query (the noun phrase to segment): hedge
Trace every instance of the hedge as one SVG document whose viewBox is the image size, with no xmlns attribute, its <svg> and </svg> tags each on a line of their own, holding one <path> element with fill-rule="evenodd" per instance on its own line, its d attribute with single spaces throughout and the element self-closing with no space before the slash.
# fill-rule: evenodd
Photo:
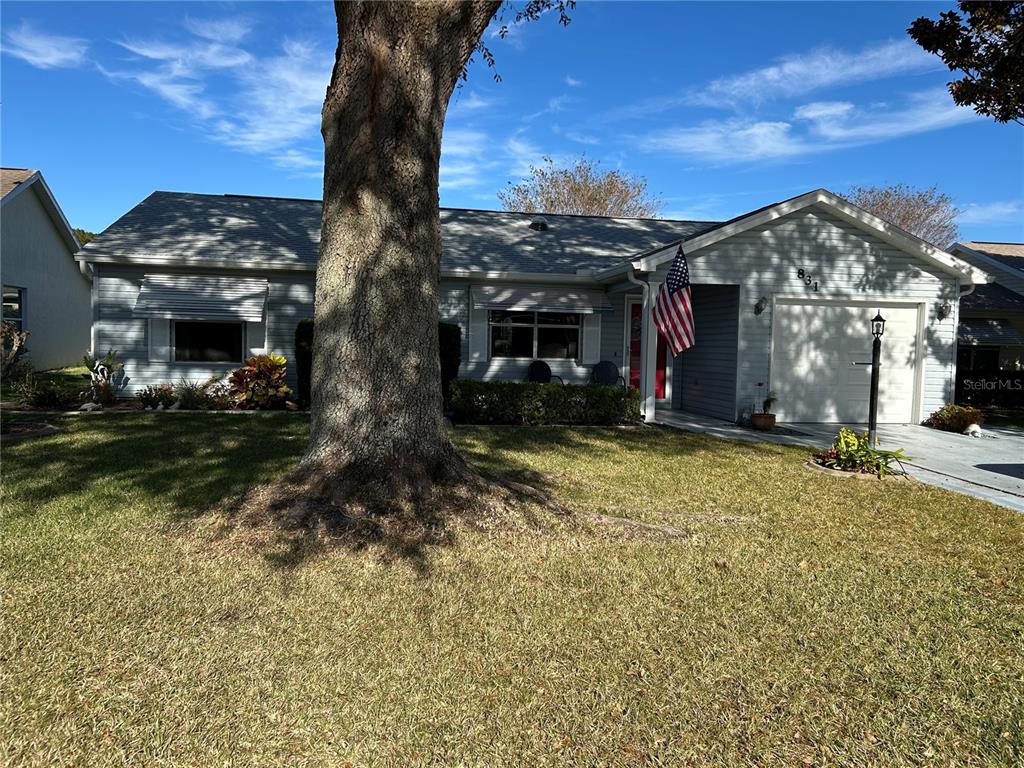
<svg viewBox="0 0 1024 768">
<path fill-rule="evenodd" d="M 638 390 L 612 385 L 569 385 L 516 382 L 489 382 L 461 379 L 457 379 L 451 383 L 451 408 L 453 421 L 477 424 L 532 425 L 558 424 L 575 425 L 612 425 L 637 422 L 640 418 L 640 396 Z"/>
<path fill-rule="evenodd" d="M 302 406 L 307 407 L 311 401 L 310 386 L 314 332 L 314 324 L 312 319 L 304 319 L 297 324 L 295 336 L 295 346 L 298 400 Z M 442 390 L 445 406 L 449 401 L 449 384 L 457 377 L 461 359 L 461 328 L 456 324 L 441 322 L 439 326 L 439 350 Z"/>
</svg>

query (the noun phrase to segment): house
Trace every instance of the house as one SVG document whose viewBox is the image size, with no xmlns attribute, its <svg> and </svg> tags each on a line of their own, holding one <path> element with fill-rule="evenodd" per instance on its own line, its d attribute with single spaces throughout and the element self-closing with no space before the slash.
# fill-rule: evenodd
<svg viewBox="0 0 1024 768">
<path fill-rule="evenodd" d="M 442 209 L 441 319 L 460 324 L 463 331 L 462 377 L 522 380 L 530 360 L 543 357 L 566 382 L 587 383 L 593 364 L 606 359 L 617 364 L 626 380 L 641 390 L 647 420 L 655 419 L 655 408 L 674 408 L 733 421 L 770 390 L 778 394 L 777 414 L 784 421 L 866 421 L 871 340 L 869 321 L 879 311 L 885 316 L 880 421 L 915 423 L 953 397 L 958 295 L 983 277 L 968 264 L 823 190 L 816 190 L 724 222 L 653 220 Z M 272 348 L 292 358 L 296 323 L 312 314 L 321 209 L 320 201 L 156 192 L 118 220 L 76 255 L 94 271 L 94 327 L 97 349 L 120 351 L 134 387 L 225 373 L 249 354 Z M 651 302 L 680 243 L 689 255 L 697 344 L 673 360 L 652 328 Z"/>
<path fill-rule="evenodd" d="M 979 286 L 961 299 L 958 335 L 957 385 L 957 402 L 984 404 L 997 403 L 1024 407 L 1024 331 L 1024 243 L 976 242 L 954 243 L 950 250 L 957 258 L 989 273 L 996 282 Z"/>
<path fill-rule="evenodd" d="M 91 286 L 87 263 L 75 261 L 74 254 L 80 249 L 80 245 L 41 173 L 31 169 L 3 168 L 0 172 L 1 199 L 0 204 L 0 278 L 2 282 L 3 320 L 14 324 L 31 334 L 26 344 L 30 352 L 29 359 L 35 369 L 47 369 L 78 363 L 90 348 Z"/>
</svg>

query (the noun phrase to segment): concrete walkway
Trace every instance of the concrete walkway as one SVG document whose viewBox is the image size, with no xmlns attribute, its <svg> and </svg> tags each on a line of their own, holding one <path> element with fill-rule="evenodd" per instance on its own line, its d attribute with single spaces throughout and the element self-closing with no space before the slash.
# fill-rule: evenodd
<svg viewBox="0 0 1024 768">
<path fill-rule="evenodd" d="M 879 448 L 902 449 L 911 459 L 903 463 L 909 474 L 921 481 L 987 500 L 1024 513 L 1024 431 L 999 428 L 985 428 L 981 439 L 915 425 L 883 425 L 878 428 Z M 671 427 L 725 438 L 790 445 L 803 445 L 820 448 L 829 447 L 841 424 L 780 424 L 784 431 L 802 434 L 760 433 L 728 422 L 678 411 L 658 410 L 656 422 Z M 846 425 L 863 432 L 866 425 Z"/>
</svg>

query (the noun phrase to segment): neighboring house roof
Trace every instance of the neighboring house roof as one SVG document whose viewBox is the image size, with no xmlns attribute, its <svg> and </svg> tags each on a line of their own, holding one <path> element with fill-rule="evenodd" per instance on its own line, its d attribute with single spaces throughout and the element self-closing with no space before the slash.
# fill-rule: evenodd
<svg viewBox="0 0 1024 768">
<path fill-rule="evenodd" d="M 999 284 L 978 285 L 973 292 L 961 298 L 960 303 L 961 311 L 1000 311 L 1000 310 L 1024 313 L 1024 296 Z"/>
<path fill-rule="evenodd" d="M 79 242 L 43 177 L 41 172 L 37 170 L 17 168 L 0 168 L 0 188 L 2 192 L 0 207 L 7 205 L 29 189 L 35 189 L 39 199 L 59 234 L 64 240 L 73 255 L 82 247 Z"/>
<path fill-rule="evenodd" d="M 97 236 L 78 255 L 79 260 L 127 263 L 313 270 L 318 258 L 321 202 L 316 200 L 163 192 L 155 192 Z M 440 211 L 442 234 L 442 272 L 450 275 L 511 273 L 561 276 L 598 271 L 623 262 L 631 254 L 708 230 L 715 222 L 640 219 L 544 214 L 547 229 L 530 228 L 538 214 L 444 208 Z"/>
<path fill-rule="evenodd" d="M 967 318 L 960 321 L 958 328 L 958 343 L 970 345 L 1024 346 L 1024 340 L 1016 329 L 1005 319 Z"/>
<path fill-rule="evenodd" d="M 0 197 L 6 196 L 10 192 L 18 185 L 32 177 L 37 171 L 32 169 L 14 168 L 0 168 Z"/>
<path fill-rule="evenodd" d="M 960 246 L 965 247 L 976 254 L 980 254 L 1023 273 L 1024 273 L 1024 243 L 970 241 L 957 244 L 953 247 Z"/>
<path fill-rule="evenodd" d="M 650 272 L 672 259 L 680 243 L 688 254 L 710 246 L 720 241 L 812 206 L 821 206 L 838 217 L 894 246 L 970 283 L 991 283 L 991 277 L 967 261 L 961 260 L 918 237 L 878 217 L 825 189 L 818 189 L 755 210 L 709 228 L 704 231 L 658 247 L 634 257 L 630 266 L 639 271 Z M 600 277 L 607 279 L 624 268 L 619 267 Z"/>
</svg>

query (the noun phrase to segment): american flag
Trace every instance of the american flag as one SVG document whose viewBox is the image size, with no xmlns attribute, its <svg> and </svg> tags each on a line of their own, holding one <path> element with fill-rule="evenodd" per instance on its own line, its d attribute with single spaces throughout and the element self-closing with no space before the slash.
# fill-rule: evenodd
<svg viewBox="0 0 1024 768">
<path fill-rule="evenodd" d="M 669 269 L 667 279 L 660 288 L 653 304 L 653 317 L 655 324 L 666 339 L 674 357 L 695 344 L 695 332 L 692 310 L 691 287 L 688 264 L 681 244 Z"/>
</svg>

